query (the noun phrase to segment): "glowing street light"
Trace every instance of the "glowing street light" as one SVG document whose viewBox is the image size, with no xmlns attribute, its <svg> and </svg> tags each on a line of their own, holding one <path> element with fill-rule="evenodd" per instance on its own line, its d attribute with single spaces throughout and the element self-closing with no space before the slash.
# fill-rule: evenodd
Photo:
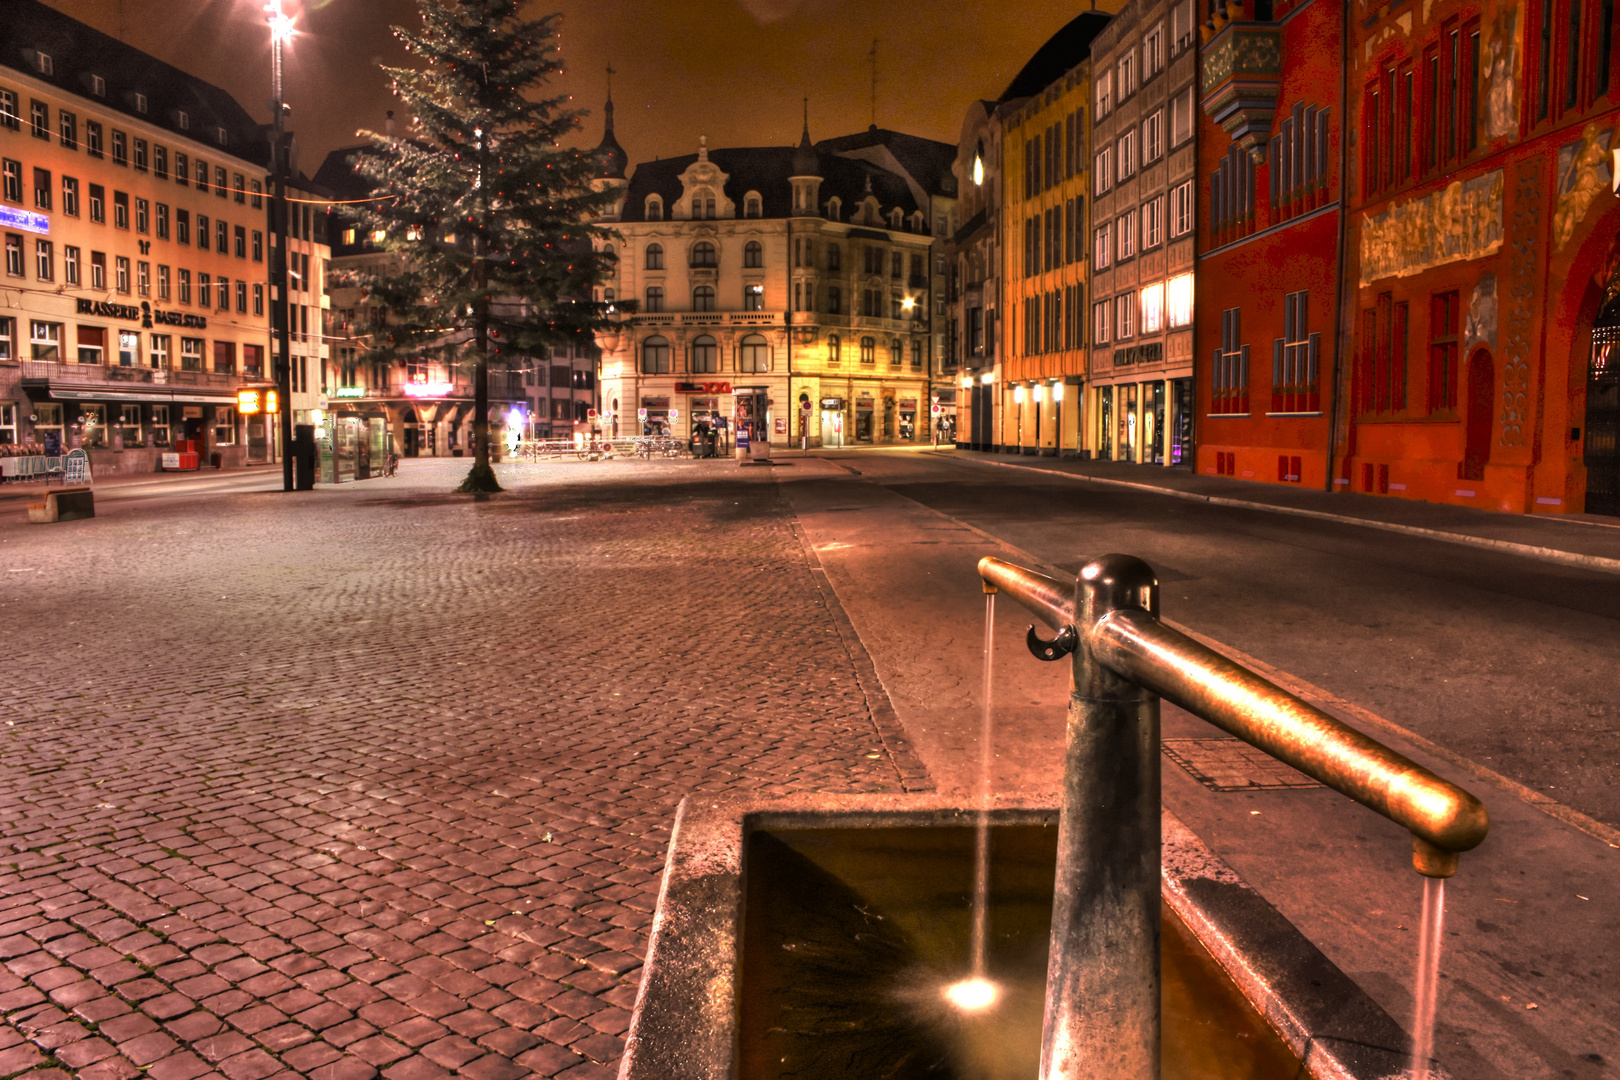
<svg viewBox="0 0 1620 1080">
<path fill-rule="evenodd" d="M 281 0 L 272 0 L 263 8 L 269 17 L 272 42 L 278 46 L 290 42 L 296 33 L 295 18 L 284 13 L 281 8 Z"/>
</svg>

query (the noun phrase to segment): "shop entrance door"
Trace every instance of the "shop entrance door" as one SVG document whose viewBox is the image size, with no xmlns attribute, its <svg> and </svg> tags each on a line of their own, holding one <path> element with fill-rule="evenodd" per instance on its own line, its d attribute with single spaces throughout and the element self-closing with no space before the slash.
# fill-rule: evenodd
<svg viewBox="0 0 1620 1080">
<path fill-rule="evenodd" d="M 841 448 L 844 444 L 844 415 L 842 411 L 834 411 L 822 410 L 821 415 L 821 442 L 823 447 L 830 448 Z"/>
<path fill-rule="evenodd" d="M 1592 514 L 1620 515 L 1620 301 L 1615 301 L 1600 315 L 1593 330 L 1588 371 L 1585 428 L 1582 433 L 1584 462 L 1587 468 L 1585 511 Z"/>
</svg>

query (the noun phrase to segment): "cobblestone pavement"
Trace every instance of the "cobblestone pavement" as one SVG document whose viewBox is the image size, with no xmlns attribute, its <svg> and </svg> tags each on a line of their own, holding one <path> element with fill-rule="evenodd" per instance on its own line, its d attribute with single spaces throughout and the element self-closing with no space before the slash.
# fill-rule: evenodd
<svg viewBox="0 0 1620 1080">
<path fill-rule="evenodd" d="M 298 1076 L 329 1080 L 612 1076 L 633 1003 L 669 825 L 678 799 L 691 790 L 898 790 L 917 767 L 886 750 L 837 611 L 828 606 L 776 483 L 725 463 L 570 464 L 508 467 L 512 492 L 481 504 L 445 495 L 464 465 L 409 461 L 400 477 L 314 492 L 117 502 L 95 520 L 37 529 L 6 515 L 0 543 L 0 1076 L 249 1080 Z"/>
</svg>

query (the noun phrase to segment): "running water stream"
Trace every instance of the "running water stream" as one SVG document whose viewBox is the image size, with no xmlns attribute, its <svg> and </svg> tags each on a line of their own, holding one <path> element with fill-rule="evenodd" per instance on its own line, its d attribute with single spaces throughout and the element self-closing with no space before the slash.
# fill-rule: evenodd
<svg viewBox="0 0 1620 1080">
<path fill-rule="evenodd" d="M 980 751 L 981 761 L 977 796 L 978 812 L 976 833 L 971 935 L 972 976 L 976 979 L 985 979 L 988 925 L 989 837 L 993 763 L 992 722 L 992 688 L 995 602 L 996 593 L 986 593 Z"/>
<path fill-rule="evenodd" d="M 1416 982 L 1411 1073 L 1413 1080 L 1428 1080 L 1431 1076 L 1444 906 L 1444 878 L 1425 877 L 1423 894 Z"/>
</svg>

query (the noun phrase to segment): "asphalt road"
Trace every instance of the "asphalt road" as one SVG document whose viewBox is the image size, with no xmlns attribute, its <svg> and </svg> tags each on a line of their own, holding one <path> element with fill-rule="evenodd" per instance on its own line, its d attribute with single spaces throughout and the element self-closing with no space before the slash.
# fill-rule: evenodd
<svg viewBox="0 0 1620 1080">
<path fill-rule="evenodd" d="M 873 454 L 835 458 L 860 470 L 863 478 L 1033 553 L 1052 566 L 1075 572 L 1093 556 L 1117 551 L 1144 557 L 1160 574 L 1164 614 L 1379 714 L 1458 753 L 1613 826 L 1620 819 L 1620 576 L 1335 523 L 1204 504 L 923 455 Z"/>
</svg>

